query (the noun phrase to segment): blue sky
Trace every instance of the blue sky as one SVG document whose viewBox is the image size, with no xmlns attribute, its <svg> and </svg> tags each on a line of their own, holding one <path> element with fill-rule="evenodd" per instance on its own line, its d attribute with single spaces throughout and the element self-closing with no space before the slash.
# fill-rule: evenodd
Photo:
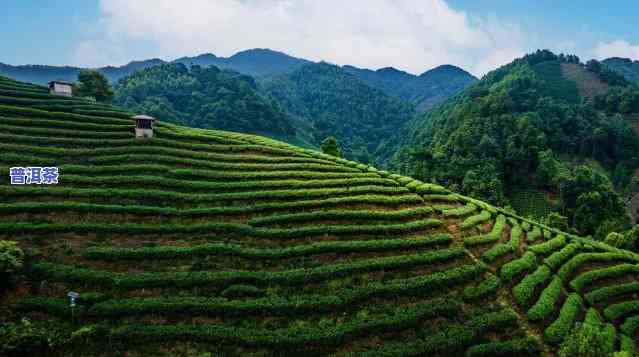
<svg viewBox="0 0 639 357">
<path fill-rule="evenodd" d="M 11 64 L 39 64 L 95 66 L 124 64 L 132 60 L 156 57 L 167 59 L 207 52 L 228 56 L 242 49 L 258 47 L 268 47 L 306 58 L 373 68 L 394 66 L 417 74 L 440 64 L 456 64 L 479 76 L 535 48 L 549 48 L 558 52 L 575 53 L 584 59 L 623 56 L 639 60 L 639 28 L 636 24 L 639 1 L 581 1 L 577 7 L 574 2 L 544 0 L 530 1 L 483 0 L 334 0 L 134 0 L 3 0 L 0 16 L 0 62 Z"/>
</svg>

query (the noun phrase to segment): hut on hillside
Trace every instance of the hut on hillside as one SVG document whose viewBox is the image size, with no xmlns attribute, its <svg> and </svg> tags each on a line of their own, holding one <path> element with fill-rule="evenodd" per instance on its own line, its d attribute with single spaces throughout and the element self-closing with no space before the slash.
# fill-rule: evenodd
<svg viewBox="0 0 639 357">
<path fill-rule="evenodd" d="M 137 115 L 133 117 L 136 124 L 135 130 L 136 138 L 153 138 L 153 124 L 156 119 L 150 116 L 144 115 Z"/>
</svg>

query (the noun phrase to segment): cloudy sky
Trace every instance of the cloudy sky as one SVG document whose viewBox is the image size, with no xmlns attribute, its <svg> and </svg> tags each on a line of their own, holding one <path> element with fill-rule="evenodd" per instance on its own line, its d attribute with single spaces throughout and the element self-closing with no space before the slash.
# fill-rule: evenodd
<svg viewBox="0 0 639 357">
<path fill-rule="evenodd" d="M 220 56 L 229 56 L 238 51 L 251 48 L 272 48 L 298 57 L 376 69 L 391 66 L 417 74 L 440 64 L 455 64 L 479 76 L 539 47 L 579 55 L 582 60 L 618 56 L 639 60 L 639 28 L 636 24 L 639 2 L 634 0 L 608 2 L 583 0 L 576 8 L 574 2 L 541 0 L 288 0 L 3 0 L 0 18 L 0 62 L 11 64 L 41 64 L 86 66 L 121 65 L 130 61 L 156 57 L 168 60 L 183 56 L 210 52 Z"/>
</svg>

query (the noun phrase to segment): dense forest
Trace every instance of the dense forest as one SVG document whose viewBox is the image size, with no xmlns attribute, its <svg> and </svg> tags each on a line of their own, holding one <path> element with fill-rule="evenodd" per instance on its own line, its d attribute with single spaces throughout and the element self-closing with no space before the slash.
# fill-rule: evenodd
<svg viewBox="0 0 639 357">
<path fill-rule="evenodd" d="M 348 72 L 356 76 L 370 86 L 381 90 L 388 94 L 395 96 L 415 106 L 418 112 L 422 112 L 430 109 L 444 100 L 457 93 L 478 80 L 474 76 L 460 68 L 450 65 L 442 65 L 425 72 L 418 76 L 390 67 L 383 68 L 375 71 L 348 66 L 342 67 Z"/>
<path fill-rule="evenodd" d="M 352 158 L 365 163 L 372 162 L 376 156 L 381 142 L 412 118 L 415 112 L 413 106 L 399 99 L 387 95 L 380 90 L 370 87 L 354 76 L 337 66 L 326 63 L 306 65 L 287 75 L 276 76 L 263 82 L 264 90 L 275 98 L 290 113 L 305 118 L 313 124 L 316 130 L 316 137 L 321 140 L 329 136 L 335 136 L 342 145 L 342 150 L 345 157 Z"/>
<path fill-rule="evenodd" d="M 258 92 L 257 84 L 252 77 L 229 70 L 221 70 L 214 66 L 203 68 L 196 65 L 189 68 L 182 64 L 165 64 L 140 71 L 119 81 L 115 87 L 115 96 L 114 103 L 121 105 L 135 112 L 145 113 L 166 121 L 201 128 L 210 128 L 250 133 L 267 134 L 277 137 L 294 137 L 296 133 L 292 120 L 273 99 Z"/>
<path fill-rule="evenodd" d="M 547 205 L 543 218 L 561 228 L 580 227 L 579 233 L 605 237 L 610 231 L 622 229 L 629 222 L 624 203 L 624 195 L 634 190 L 632 176 L 633 170 L 639 166 L 639 142 L 629 119 L 639 112 L 639 90 L 617 73 L 595 61 L 581 64 L 576 56 L 556 55 L 548 51 L 537 51 L 498 69 L 436 109 L 412 121 L 402 134 L 407 137 L 393 159 L 393 167 L 421 179 L 442 183 L 470 195 L 483 198 L 495 203 L 517 205 L 517 192 L 522 188 L 544 196 L 541 205 Z"/>
<path fill-rule="evenodd" d="M 606 59 L 601 62 L 608 67 L 618 72 L 624 76 L 628 80 L 634 82 L 639 82 L 639 61 L 633 60 L 626 58 L 613 57 Z"/>
</svg>

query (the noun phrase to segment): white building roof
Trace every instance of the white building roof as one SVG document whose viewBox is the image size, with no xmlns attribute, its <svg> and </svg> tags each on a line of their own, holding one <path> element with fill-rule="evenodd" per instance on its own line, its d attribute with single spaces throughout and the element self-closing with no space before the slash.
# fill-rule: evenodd
<svg viewBox="0 0 639 357">
<path fill-rule="evenodd" d="M 133 116 L 133 119 L 138 120 L 138 119 L 147 120 L 156 120 L 156 119 L 150 116 L 146 115 L 137 115 Z"/>
</svg>

